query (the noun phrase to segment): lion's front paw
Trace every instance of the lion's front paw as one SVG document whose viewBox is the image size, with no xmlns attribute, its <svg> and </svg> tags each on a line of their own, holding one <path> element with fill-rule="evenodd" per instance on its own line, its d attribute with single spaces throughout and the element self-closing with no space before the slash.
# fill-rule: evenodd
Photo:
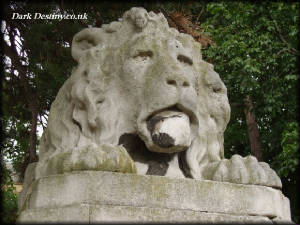
<svg viewBox="0 0 300 225">
<path fill-rule="evenodd" d="M 226 182 L 245 184 L 252 184 L 268 186 L 279 188 L 283 187 L 282 186 L 280 179 L 277 175 L 274 170 L 271 169 L 267 163 L 262 162 L 258 162 L 256 158 L 252 156 L 248 156 L 244 158 L 238 155 L 234 155 L 230 160 L 226 159 L 216 162 L 209 164 L 204 170 L 203 174 L 205 179 Z"/>
<path fill-rule="evenodd" d="M 108 171 L 117 172 L 132 173 L 136 173 L 136 169 L 135 164 L 123 146 L 118 146 L 104 145 L 98 146 L 90 145 L 84 147 L 78 148 L 73 150 L 71 157 L 64 161 L 64 165 L 65 171 L 86 170 L 93 170 Z"/>
</svg>

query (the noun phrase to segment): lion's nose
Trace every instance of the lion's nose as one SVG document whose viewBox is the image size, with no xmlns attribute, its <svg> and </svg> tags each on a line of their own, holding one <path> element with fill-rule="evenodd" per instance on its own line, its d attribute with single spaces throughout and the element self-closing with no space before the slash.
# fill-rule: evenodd
<svg viewBox="0 0 300 225">
<path fill-rule="evenodd" d="M 167 78 L 167 81 L 166 81 L 168 85 L 174 86 L 177 87 L 189 87 L 190 85 L 190 83 L 185 79 L 181 78 L 177 77 L 179 78 Z"/>
</svg>

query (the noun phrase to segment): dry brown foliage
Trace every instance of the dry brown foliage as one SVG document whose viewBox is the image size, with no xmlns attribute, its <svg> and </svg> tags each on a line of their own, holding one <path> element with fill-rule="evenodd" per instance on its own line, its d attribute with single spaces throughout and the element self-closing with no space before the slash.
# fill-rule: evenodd
<svg viewBox="0 0 300 225">
<path fill-rule="evenodd" d="M 210 45 L 215 45 L 214 41 L 209 37 L 205 35 L 201 34 L 201 29 L 199 24 L 198 21 L 199 15 L 196 21 L 194 23 L 192 22 L 194 15 L 190 14 L 184 14 L 183 12 L 176 10 L 172 12 L 168 12 L 164 10 L 162 10 L 168 21 L 170 27 L 172 27 L 178 30 L 179 32 L 186 33 L 192 36 L 197 42 L 201 43 L 201 44 L 203 48 L 207 48 L 209 44 Z"/>
</svg>

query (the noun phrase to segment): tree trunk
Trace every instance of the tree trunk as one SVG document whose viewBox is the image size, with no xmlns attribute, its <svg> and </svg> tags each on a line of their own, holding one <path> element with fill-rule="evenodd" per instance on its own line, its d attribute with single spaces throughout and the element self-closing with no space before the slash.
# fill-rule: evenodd
<svg viewBox="0 0 300 225">
<path fill-rule="evenodd" d="M 256 117 L 253 112 L 253 103 L 251 98 L 249 95 L 246 95 L 245 99 L 244 97 L 244 106 L 245 106 L 244 110 L 248 132 L 251 150 L 251 154 L 256 157 L 258 161 L 262 161 L 261 143 L 260 140 L 258 125 L 256 119 Z"/>
</svg>

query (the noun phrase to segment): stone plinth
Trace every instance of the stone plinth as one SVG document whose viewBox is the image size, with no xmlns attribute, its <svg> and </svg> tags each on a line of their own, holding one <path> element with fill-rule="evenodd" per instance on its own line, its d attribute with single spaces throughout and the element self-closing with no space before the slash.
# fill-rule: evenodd
<svg viewBox="0 0 300 225">
<path fill-rule="evenodd" d="M 240 223 L 259 222 L 291 222 L 289 200 L 278 190 L 268 187 L 253 185 L 245 185 L 211 181 L 203 181 L 185 178 L 183 179 L 155 176 L 96 171 L 81 171 L 57 175 L 53 175 L 39 179 L 33 183 L 20 212 L 18 222 L 83 222 L 87 223 L 96 222 L 219 222 L 236 222 Z"/>
</svg>

